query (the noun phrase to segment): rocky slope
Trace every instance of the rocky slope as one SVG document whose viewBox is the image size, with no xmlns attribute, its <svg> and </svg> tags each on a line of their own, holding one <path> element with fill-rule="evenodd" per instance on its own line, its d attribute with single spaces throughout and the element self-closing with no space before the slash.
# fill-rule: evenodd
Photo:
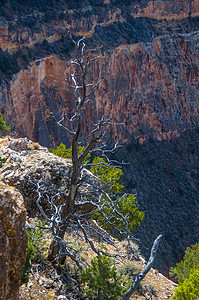
<svg viewBox="0 0 199 300">
<path fill-rule="evenodd" d="M 6 139 L 0 139 L 0 157 L 7 160 L 6 161 L 0 170 L 0 178 L 4 183 L 17 188 L 23 196 L 25 206 L 30 217 L 38 214 L 39 210 L 36 204 L 38 198 L 39 192 L 42 194 L 42 199 L 46 199 L 46 196 L 51 197 L 59 193 L 58 203 L 66 201 L 67 187 L 69 180 L 69 174 L 71 171 L 71 161 L 58 157 L 50 153 L 47 148 L 41 146 L 37 143 L 32 142 L 26 138 L 22 139 L 4 138 Z M 81 199 L 77 194 L 78 209 L 81 209 L 80 202 L 90 199 L 91 201 L 95 201 L 93 189 L 89 184 L 83 183 L 79 189 L 79 193 L 81 193 Z M 92 173 L 84 169 L 84 176 L 88 177 L 90 182 L 96 183 L 99 180 L 91 174 Z M 90 210 L 89 205 L 85 205 L 83 211 L 88 213 Z M 89 191 L 89 185 L 92 190 L 91 194 Z M 39 183 L 40 188 L 38 188 L 37 183 Z M 43 200 L 45 208 L 45 200 Z M 84 196 L 84 191 L 87 191 Z"/>
<path fill-rule="evenodd" d="M 70 269 L 74 265 L 70 262 L 62 270 L 62 273 L 58 268 L 57 270 L 50 264 L 44 260 L 39 266 L 36 262 L 33 266 L 33 272 L 30 276 L 29 283 L 20 287 L 20 295 L 19 299 L 22 300 L 40 299 L 43 300 L 49 299 L 56 300 L 54 299 L 62 300 L 60 299 L 71 300 L 81 299 L 81 296 L 78 296 L 78 288 L 67 277 L 67 271 L 71 276 Z M 174 289 L 177 285 L 173 282 L 154 269 L 151 269 L 142 282 L 142 293 L 137 293 L 132 296 L 130 300 L 142 300 L 151 299 L 155 300 L 159 299 L 163 300 L 170 299 L 174 292 Z M 118 262 L 117 267 L 120 267 L 128 263 L 132 264 L 136 270 L 142 270 L 146 265 L 145 260 L 141 257 L 136 261 L 134 260 L 130 262 L 127 257 L 123 262 Z M 90 259 L 93 258 L 93 254 L 88 248 L 84 253 L 87 262 L 90 262 Z M 123 247 L 121 243 L 117 243 L 120 248 L 120 253 L 126 254 L 125 247 Z M 108 250 L 114 253 L 114 248 L 109 246 Z M 97 243 L 94 239 L 93 241 L 97 246 Z"/>
<path fill-rule="evenodd" d="M 1 268 L 0 277 L 0 299 L 27 299 L 63 299 L 81 299 L 78 295 L 79 291 L 76 285 L 72 285 L 68 274 L 77 276 L 73 262 L 68 258 L 64 266 L 53 265 L 45 258 L 46 252 L 41 250 L 40 259 L 33 261 L 32 271 L 28 284 L 20 287 L 20 294 L 19 288 L 22 271 L 26 256 L 27 237 L 25 231 L 25 219 L 31 227 L 38 223 L 40 216 L 36 205 L 36 201 L 38 197 L 37 183 L 40 183 L 41 201 L 45 201 L 45 195 L 52 197 L 59 194 L 61 196 L 54 199 L 54 204 L 63 203 L 65 191 L 67 190 L 68 176 L 71 165 L 70 160 L 58 157 L 48 152 L 48 149 L 41 146 L 37 143 L 31 141 L 26 138 L 22 139 L 7 138 L 0 139 L 0 154 L 5 160 L 2 168 L 0 168 L 0 203 L 1 207 L 0 214 L 1 218 L 0 227 L 1 236 L 0 243 Z M 166 278 L 156 270 L 151 269 L 144 280 L 142 286 L 142 294 L 134 295 L 132 299 L 144 299 L 152 293 L 156 299 L 170 299 L 176 284 Z M 114 239 L 114 245 L 109 245 L 106 249 L 112 254 L 119 251 L 120 255 L 124 255 L 125 259 L 119 260 L 117 265 L 121 266 L 127 263 L 133 264 L 135 270 L 141 270 L 146 266 L 146 262 L 139 254 L 137 245 L 133 245 L 137 259 L 130 262 L 127 254 L 128 252 L 125 243 L 120 243 Z M 85 261 L 90 262 L 94 255 L 88 243 L 84 243 L 82 239 L 77 242 L 77 236 L 73 236 L 73 232 L 69 231 L 66 238 L 75 247 L 81 245 L 81 252 Z M 49 246 L 51 239 L 51 235 L 43 230 L 41 244 L 45 241 L 45 246 Z M 95 232 L 91 238 L 96 248 L 100 247 L 100 238 Z M 92 198 L 93 190 L 91 192 L 87 184 L 81 187 L 86 191 L 86 200 Z M 88 171 L 85 170 L 90 179 L 96 182 L 97 179 Z M 84 213 L 88 212 L 88 208 L 84 205 Z M 95 223 L 91 223 L 91 229 L 93 225 L 96 230 Z M 24 205 L 25 204 L 27 211 L 27 217 Z M 108 233 L 104 232 L 109 237 Z"/>
</svg>

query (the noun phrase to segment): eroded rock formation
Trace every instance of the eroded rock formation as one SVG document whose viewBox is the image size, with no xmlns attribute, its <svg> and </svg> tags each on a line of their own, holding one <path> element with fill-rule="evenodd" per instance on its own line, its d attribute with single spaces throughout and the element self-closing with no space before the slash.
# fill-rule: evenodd
<svg viewBox="0 0 199 300">
<path fill-rule="evenodd" d="M 4 12 L 5 17 L 1 17 L 0 22 L 0 47 L 5 51 L 12 53 L 16 52 L 21 47 L 31 47 L 38 43 L 41 43 L 45 40 L 51 43 L 55 42 L 61 39 L 69 30 L 77 36 L 82 36 L 91 37 L 98 32 L 100 27 L 108 27 L 115 23 L 128 24 L 128 15 L 137 18 L 145 18 L 157 20 L 163 20 L 182 19 L 190 17 L 195 17 L 199 15 L 199 4 L 198 0 L 175 1 L 165 0 L 155 0 L 143 1 L 135 1 L 116 4 L 112 1 L 99 1 L 99 3 L 88 5 L 87 1 L 77 4 L 72 8 L 66 3 L 60 3 L 55 12 L 48 8 L 48 14 L 41 7 L 46 4 L 43 0 L 40 7 L 29 8 L 24 15 L 25 6 L 18 12 L 14 11 L 13 7 L 17 5 L 11 1 L 10 5 L 5 5 Z M 20 4 L 25 5 L 25 3 Z"/>
<path fill-rule="evenodd" d="M 107 113 L 111 121 L 124 124 L 119 126 L 114 125 L 111 130 L 112 137 L 116 140 L 128 140 L 129 132 L 139 138 L 141 143 L 151 134 L 159 140 L 169 140 L 177 136 L 188 127 L 198 125 L 198 113 L 199 109 L 198 102 L 199 93 L 198 76 L 198 68 L 199 54 L 198 49 L 199 33 L 185 35 L 164 36 L 154 39 L 152 43 L 143 43 L 130 46 L 121 46 L 115 49 L 112 54 L 106 54 L 92 65 L 90 79 L 94 82 L 104 78 L 95 92 L 96 104 L 86 107 L 86 112 L 89 116 L 84 125 L 85 129 L 89 127 L 89 119 L 91 119 L 90 126 L 103 112 L 104 107 L 108 104 Z M 26 136 L 48 147 L 56 145 L 62 141 L 68 144 L 69 138 L 55 125 L 50 117 L 50 111 L 54 113 L 57 118 L 61 118 L 63 111 L 70 117 L 74 109 L 75 100 L 74 91 L 67 82 L 71 80 L 72 67 L 69 62 L 62 61 L 54 55 L 33 63 L 28 68 L 19 72 L 10 83 L 10 88 L 2 87 L 0 91 L 1 103 L 1 108 L 5 113 L 5 119 L 10 120 L 11 130 L 18 136 Z"/>
<path fill-rule="evenodd" d="M 26 210 L 24 204 L 23 197 L 15 187 L 6 185 L 0 180 L 0 299 L 11 300 L 17 300 L 19 296 L 19 288 L 21 281 L 22 272 L 24 264 L 26 259 L 27 237 L 25 229 Z"/>
<path fill-rule="evenodd" d="M 50 198 L 57 194 L 57 201 L 61 203 L 65 203 L 67 198 L 68 184 L 70 179 L 71 165 L 71 161 L 54 155 L 49 152 L 47 148 L 40 146 L 39 144 L 27 139 L 18 139 L 7 138 L 3 139 L 0 139 L 0 157 L 5 158 L 6 161 L 0 171 L 0 179 L 9 185 L 17 187 L 23 196 L 25 204 L 28 214 L 34 216 L 39 212 L 35 201 L 38 199 L 38 190 L 41 194 L 44 202 L 47 194 Z M 81 195 L 81 199 L 77 194 L 76 203 L 78 203 L 78 211 L 80 210 L 88 213 L 89 211 L 93 209 L 92 205 L 87 205 L 81 206 L 81 201 L 90 200 L 95 201 L 95 195 L 90 185 L 84 182 L 78 190 Z M 91 172 L 84 170 L 84 175 L 92 182 L 98 183 L 98 179 L 93 176 Z M 37 184 L 37 183 L 41 184 L 39 190 Z"/>
<path fill-rule="evenodd" d="M 198 0 L 186 1 L 175 1 L 175 2 L 167 0 L 168 1 L 160 0 L 151 0 L 144 3 L 142 1 L 131 6 L 132 11 L 131 14 L 136 17 L 145 17 L 149 18 L 162 19 L 167 18 L 165 19 L 180 18 L 185 18 L 189 16 L 198 16 L 199 10 L 198 11 L 199 6 L 199 2 Z"/>
</svg>

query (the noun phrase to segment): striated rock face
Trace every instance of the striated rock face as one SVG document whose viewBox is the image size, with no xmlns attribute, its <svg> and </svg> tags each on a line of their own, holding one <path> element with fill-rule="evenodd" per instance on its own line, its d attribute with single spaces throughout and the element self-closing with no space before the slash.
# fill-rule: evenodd
<svg viewBox="0 0 199 300">
<path fill-rule="evenodd" d="M 27 14 L 21 13 L 22 16 L 16 16 L 8 21 L 4 18 L 0 18 L 0 47 L 5 51 L 12 53 L 16 52 L 21 47 L 33 47 L 36 43 L 41 43 L 45 40 L 51 43 L 55 42 L 59 40 L 70 31 L 72 33 L 77 36 L 82 36 L 91 37 L 98 25 L 104 27 L 114 23 L 115 22 L 122 22 L 126 20 L 121 15 L 121 9 L 114 6 L 107 9 L 106 4 L 104 7 L 98 8 L 100 15 L 96 14 L 94 6 L 94 13 L 91 5 L 82 10 L 70 10 L 62 5 L 56 13 L 56 18 L 49 9 L 48 16 L 42 12 L 37 13 L 33 10 Z M 58 17 L 62 14 L 61 18 Z M 79 17 L 81 13 L 81 18 Z"/>
<path fill-rule="evenodd" d="M 199 12 L 199 2 L 198 0 L 186 1 L 180 1 L 160 0 L 151 0 L 145 2 L 140 1 L 139 3 L 133 4 L 131 8 L 132 10 L 131 14 L 136 17 L 143 17 L 159 19 L 163 19 L 165 18 L 169 20 L 169 19 L 176 18 L 185 18 L 191 15 L 192 16 L 198 16 Z"/>
<path fill-rule="evenodd" d="M 51 56 L 51 57 L 32 63 L 28 69 L 22 71 L 11 81 L 9 91 L 6 87 L 0 90 L 0 96 L 2 100 L 2 109 L 6 111 L 7 117 L 13 124 L 12 132 L 15 131 L 17 136 L 27 136 L 31 139 L 37 141 L 46 146 L 50 146 L 50 131 L 48 130 L 48 126 L 53 126 L 52 121 L 49 117 L 49 112 L 52 111 L 56 113 L 60 109 L 62 110 L 64 105 L 67 112 L 70 110 L 70 103 L 67 88 L 67 84 L 65 80 L 65 72 L 66 64 L 55 56 Z M 9 110 L 5 109 L 8 104 L 9 106 Z M 18 124 L 16 127 L 13 123 Z M 43 142 L 41 137 L 45 139 Z M 49 90 L 51 95 L 49 96 Z"/>
<path fill-rule="evenodd" d="M 140 1 L 134 1 L 129 5 L 126 3 L 115 4 L 114 1 L 100 1 L 97 3 L 88 5 L 88 1 L 82 1 L 72 8 L 65 3 L 60 3 L 54 12 L 49 6 L 44 4 L 45 10 L 38 5 L 31 7 L 31 5 L 27 8 L 25 3 L 10 5 L 9 10 L 5 4 L 4 15 L 0 16 L 0 47 L 5 51 L 13 53 L 22 48 L 28 47 L 30 48 L 39 43 L 40 44 L 45 40 L 51 44 L 62 39 L 67 33 L 69 29 L 72 34 L 79 36 L 87 36 L 85 37 L 99 36 L 96 40 L 100 39 L 100 35 L 98 35 L 98 31 L 106 27 L 109 31 L 110 26 L 120 23 L 120 27 L 126 26 L 123 32 L 123 36 L 127 30 L 129 35 L 129 17 L 137 18 L 147 18 L 157 20 L 163 20 L 184 19 L 190 17 L 195 17 L 199 15 L 199 0 L 185 0 L 187 1 L 176 0 L 174 4 L 172 0 L 151 0 L 147 1 L 144 0 Z M 16 11 L 16 6 L 19 6 L 19 11 Z M 139 28 L 134 28 L 134 33 Z M 167 27 L 167 23 L 162 27 Z M 156 27 L 156 23 L 152 24 Z M 112 34 L 115 34 L 113 29 Z M 130 23 L 135 21 L 131 20 Z M 117 36 L 116 38 L 122 38 Z"/>
<path fill-rule="evenodd" d="M 11 300 L 15 300 L 19 299 L 19 288 L 21 281 L 22 272 L 26 257 L 27 237 L 25 229 L 25 225 L 26 211 L 25 209 L 22 195 L 13 187 L 7 185 L 0 181 L 0 299 Z"/>
<path fill-rule="evenodd" d="M 125 124 L 123 125 L 114 125 L 111 132 L 112 137 L 116 140 L 128 140 L 129 132 L 140 139 L 141 144 L 150 133 L 159 140 L 170 140 L 178 135 L 188 127 L 198 125 L 198 116 L 199 107 L 198 100 L 199 92 L 198 75 L 199 47 L 199 33 L 194 34 L 165 36 L 154 39 L 152 43 L 143 43 L 130 46 L 121 46 L 115 49 L 112 54 L 106 54 L 92 65 L 90 81 L 96 81 L 101 78 L 103 79 L 95 93 L 97 105 L 86 109 L 91 121 L 101 115 L 106 104 L 109 105 L 107 113 L 111 121 Z M 26 136 L 48 147 L 56 145 L 62 141 L 68 144 L 68 137 L 59 129 L 54 124 L 49 116 L 51 110 L 57 118 L 61 118 L 63 111 L 70 117 L 72 113 L 76 99 L 73 90 L 65 79 L 69 81 L 72 70 L 70 64 L 63 61 L 54 55 L 31 64 L 29 68 L 18 73 L 10 83 L 9 89 L 5 87 L 0 89 L 1 108 L 13 132 L 15 131 L 17 136 Z M 85 129 L 93 122 L 84 124 Z"/>
<path fill-rule="evenodd" d="M 178 136 L 180 131 L 184 131 L 187 127 L 198 124 L 198 98 L 199 94 L 198 77 L 198 61 L 199 57 L 198 46 L 198 33 L 195 34 L 185 35 L 163 36 L 156 39 L 151 43 L 143 43 L 131 46 L 122 46 L 115 50 L 111 57 L 108 67 L 103 69 L 103 73 L 108 75 L 102 83 L 97 94 L 98 105 L 101 109 L 105 98 L 110 107 L 110 118 L 114 121 L 124 122 L 124 127 L 117 126 L 113 128 L 113 135 L 115 139 L 127 139 L 130 131 L 142 142 L 149 134 L 153 135 L 159 140 L 169 140 L 174 136 Z"/>
</svg>

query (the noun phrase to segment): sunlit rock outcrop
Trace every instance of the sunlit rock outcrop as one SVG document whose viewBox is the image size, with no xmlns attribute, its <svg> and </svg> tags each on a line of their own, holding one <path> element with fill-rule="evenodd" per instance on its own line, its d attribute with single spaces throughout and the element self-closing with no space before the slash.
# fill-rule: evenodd
<svg viewBox="0 0 199 300">
<path fill-rule="evenodd" d="M 23 198 L 19 191 L 12 186 L 9 186 L 0 181 L 0 299 L 18 300 L 19 296 L 19 288 L 21 281 L 22 272 L 26 257 L 27 237 L 25 229 L 25 225 L 26 211 L 24 205 Z"/>
<path fill-rule="evenodd" d="M 151 0 L 144 3 L 141 1 L 137 3 L 132 5 L 132 10 L 131 14 L 136 17 L 143 17 L 159 19 L 164 19 L 164 18 L 168 20 L 174 18 L 180 19 L 181 18 L 185 18 L 189 16 L 198 16 L 199 12 L 198 9 L 199 5 L 199 1 L 198 0 L 188 1 L 175 1 L 175 2 L 167 0 L 166 1 L 162 0 Z"/>
<path fill-rule="evenodd" d="M 72 168 L 71 160 L 62 158 L 50 153 L 47 148 L 41 146 L 37 143 L 32 142 L 26 138 L 17 139 L 10 138 L 0 139 L 0 157 L 5 158 L 6 161 L 0 171 L 0 179 L 10 186 L 15 186 L 20 191 L 23 196 L 25 206 L 29 215 L 33 216 L 37 215 L 39 211 L 36 203 L 40 191 L 43 201 L 46 202 L 46 197 L 52 197 L 56 195 L 58 203 L 65 203 L 69 205 L 67 198 L 68 186 L 70 178 L 71 166 Z M 78 194 L 76 198 L 78 205 L 77 209 L 88 213 L 93 210 L 93 206 L 88 204 L 81 206 L 81 202 L 89 199 L 95 202 L 95 194 L 92 187 L 84 182 L 78 190 Z M 85 169 L 83 174 L 92 182 L 99 183 L 98 179 Z M 45 208 L 48 204 L 44 204 Z M 38 182 L 40 187 L 38 189 Z"/>
</svg>

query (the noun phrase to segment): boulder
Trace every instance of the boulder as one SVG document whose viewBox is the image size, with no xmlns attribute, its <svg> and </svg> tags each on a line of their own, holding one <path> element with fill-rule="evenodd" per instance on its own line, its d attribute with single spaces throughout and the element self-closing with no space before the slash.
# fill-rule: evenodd
<svg viewBox="0 0 199 300">
<path fill-rule="evenodd" d="M 21 280 L 22 272 L 26 260 L 27 238 L 25 229 L 26 211 L 24 204 L 23 198 L 19 191 L 15 187 L 9 186 L 4 183 L 0 180 L 0 299 L 5 300 L 17 300 L 19 297 L 19 288 Z"/>
<path fill-rule="evenodd" d="M 64 203 L 68 206 L 67 199 L 68 186 L 70 179 L 71 168 L 72 168 L 71 160 L 56 156 L 48 151 L 47 147 L 43 147 L 36 143 L 26 138 L 15 139 L 13 138 L 7 137 L 0 140 L 0 157 L 5 158 L 6 161 L 0 171 L 0 179 L 9 185 L 16 186 L 23 196 L 25 205 L 29 216 L 35 217 L 39 212 L 36 203 L 40 192 L 42 206 L 48 208 L 49 205 L 47 200 L 55 197 L 55 204 Z M 92 185 L 85 182 L 78 189 L 75 201 L 75 204 L 78 204 L 78 212 L 87 214 L 93 210 L 93 206 L 87 202 L 90 200 L 95 202 L 96 195 Z M 92 173 L 85 169 L 84 168 L 82 176 L 86 177 L 88 181 L 99 185 L 99 179 L 95 177 Z"/>
</svg>

